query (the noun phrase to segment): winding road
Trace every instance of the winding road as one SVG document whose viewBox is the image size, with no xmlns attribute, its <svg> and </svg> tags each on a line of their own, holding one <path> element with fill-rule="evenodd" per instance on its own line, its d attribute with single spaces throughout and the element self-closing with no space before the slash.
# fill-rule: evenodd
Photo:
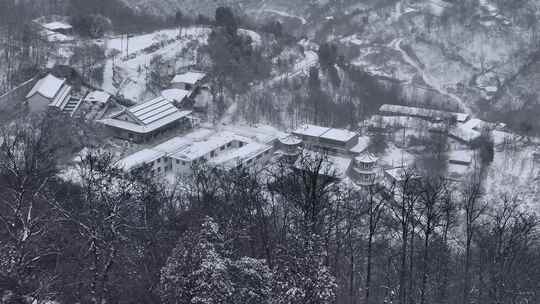
<svg viewBox="0 0 540 304">
<path fill-rule="evenodd" d="M 388 46 L 396 50 L 401 53 L 402 58 L 410 65 L 416 69 L 421 76 L 423 80 L 427 85 L 435 90 L 441 94 L 450 98 L 456 102 L 460 107 L 464 111 L 468 114 L 472 113 L 469 106 L 464 102 L 462 98 L 457 95 L 447 91 L 438 80 L 431 75 L 423 68 L 419 64 L 419 63 L 408 55 L 407 52 L 402 49 L 401 44 L 404 38 L 395 38 Z"/>
</svg>

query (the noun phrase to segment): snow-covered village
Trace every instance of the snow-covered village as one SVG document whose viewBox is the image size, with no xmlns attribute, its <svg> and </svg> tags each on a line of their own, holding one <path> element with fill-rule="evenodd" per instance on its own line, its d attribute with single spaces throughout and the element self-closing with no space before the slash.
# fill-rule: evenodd
<svg viewBox="0 0 540 304">
<path fill-rule="evenodd" d="M 540 296 L 540 68 L 540 2 L 533 0 L 323 0 L 301 1 L 265 0 L 0 0 L 0 304 L 122 303 L 386 304 L 447 304 L 538 303 Z"/>
</svg>

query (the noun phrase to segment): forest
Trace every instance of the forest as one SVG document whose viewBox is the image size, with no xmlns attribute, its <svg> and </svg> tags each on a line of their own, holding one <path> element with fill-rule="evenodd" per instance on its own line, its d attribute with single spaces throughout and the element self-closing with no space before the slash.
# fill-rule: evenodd
<svg viewBox="0 0 540 304">
<path fill-rule="evenodd" d="M 412 171 L 405 172 L 398 183 L 386 191 L 379 187 L 360 188 L 338 182 L 323 156 L 301 158 L 301 168 L 295 169 L 279 162 L 261 172 L 245 170 L 225 171 L 200 165 L 192 177 L 179 179 L 174 186 L 166 186 L 144 170 L 127 173 L 117 168 L 110 153 L 90 150 L 78 163 L 78 179 L 65 180 L 59 177 L 59 164 L 65 154 L 83 138 L 91 138 L 65 127 L 60 118 L 52 113 L 44 116 L 18 120 L 2 128 L 2 144 L 0 148 L 0 287 L 3 303 L 175 303 L 426 303 L 534 303 L 538 296 L 540 277 L 540 259 L 536 216 L 520 203 L 520 198 L 508 193 L 496 201 L 485 201 L 479 176 L 471 176 L 467 186 L 457 191 L 453 182 L 441 176 L 423 179 Z"/>
</svg>

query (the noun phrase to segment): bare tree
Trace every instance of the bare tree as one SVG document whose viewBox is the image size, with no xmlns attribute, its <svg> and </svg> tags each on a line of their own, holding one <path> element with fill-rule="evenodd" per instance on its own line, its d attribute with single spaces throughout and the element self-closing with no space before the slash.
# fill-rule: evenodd
<svg viewBox="0 0 540 304">
<path fill-rule="evenodd" d="M 462 201 L 461 208 L 464 212 L 465 230 L 465 262 L 464 269 L 463 292 L 463 303 L 468 304 L 469 302 L 471 287 L 471 276 L 470 272 L 471 268 L 471 263 L 472 243 L 476 232 L 478 219 L 486 212 L 487 204 L 481 200 L 482 193 L 481 190 L 481 184 L 477 177 L 473 176 L 470 182 L 467 183 L 462 193 Z"/>
<path fill-rule="evenodd" d="M 403 304 L 407 303 L 408 296 L 406 288 L 407 276 L 412 275 L 407 268 L 407 263 L 409 239 L 414 232 L 411 227 L 414 227 L 415 216 L 414 211 L 420 197 L 421 192 L 418 186 L 418 176 L 411 170 L 405 170 L 400 178 L 400 181 L 395 185 L 391 191 L 391 197 L 389 203 L 389 207 L 398 225 L 401 238 L 400 258 L 399 281 L 399 302 Z"/>
</svg>

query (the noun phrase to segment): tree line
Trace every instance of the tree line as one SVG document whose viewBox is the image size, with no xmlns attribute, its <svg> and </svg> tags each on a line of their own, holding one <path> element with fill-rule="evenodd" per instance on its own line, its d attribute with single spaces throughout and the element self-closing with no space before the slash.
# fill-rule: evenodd
<svg viewBox="0 0 540 304">
<path fill-rule="evenodd" d="M 321 303 L 533 303 L 538 296 L 540 277 L 540 259 L 536 217 L 512 192 L 488 202 L 479 180 L 474 178 L 462 185 L 440 178 L 423 179 L 412 171 L 405 172 L 393 186 L 360 188 L 337 182 L 337 175 L 324 156 L 301 155 L 294 170 L 288 163 L 278 162 L 258 173 L 245 169 L 225 171 L 200 165 L 191 176 L 167 186 L 143 169 L 130 173 L 119 170 L 112 155 L 101 152 L 89 152 L 81 156 L 70 179 L 60 178 L 63 158 L 76 141 L 77 132 L 69 133 L 54 116 L 16 122 L 2 128 L 2 143 L 0 147 L 0 287 L 3 303 L 41 303 L 51 299 L 60 303 Z"/>
</svg>

